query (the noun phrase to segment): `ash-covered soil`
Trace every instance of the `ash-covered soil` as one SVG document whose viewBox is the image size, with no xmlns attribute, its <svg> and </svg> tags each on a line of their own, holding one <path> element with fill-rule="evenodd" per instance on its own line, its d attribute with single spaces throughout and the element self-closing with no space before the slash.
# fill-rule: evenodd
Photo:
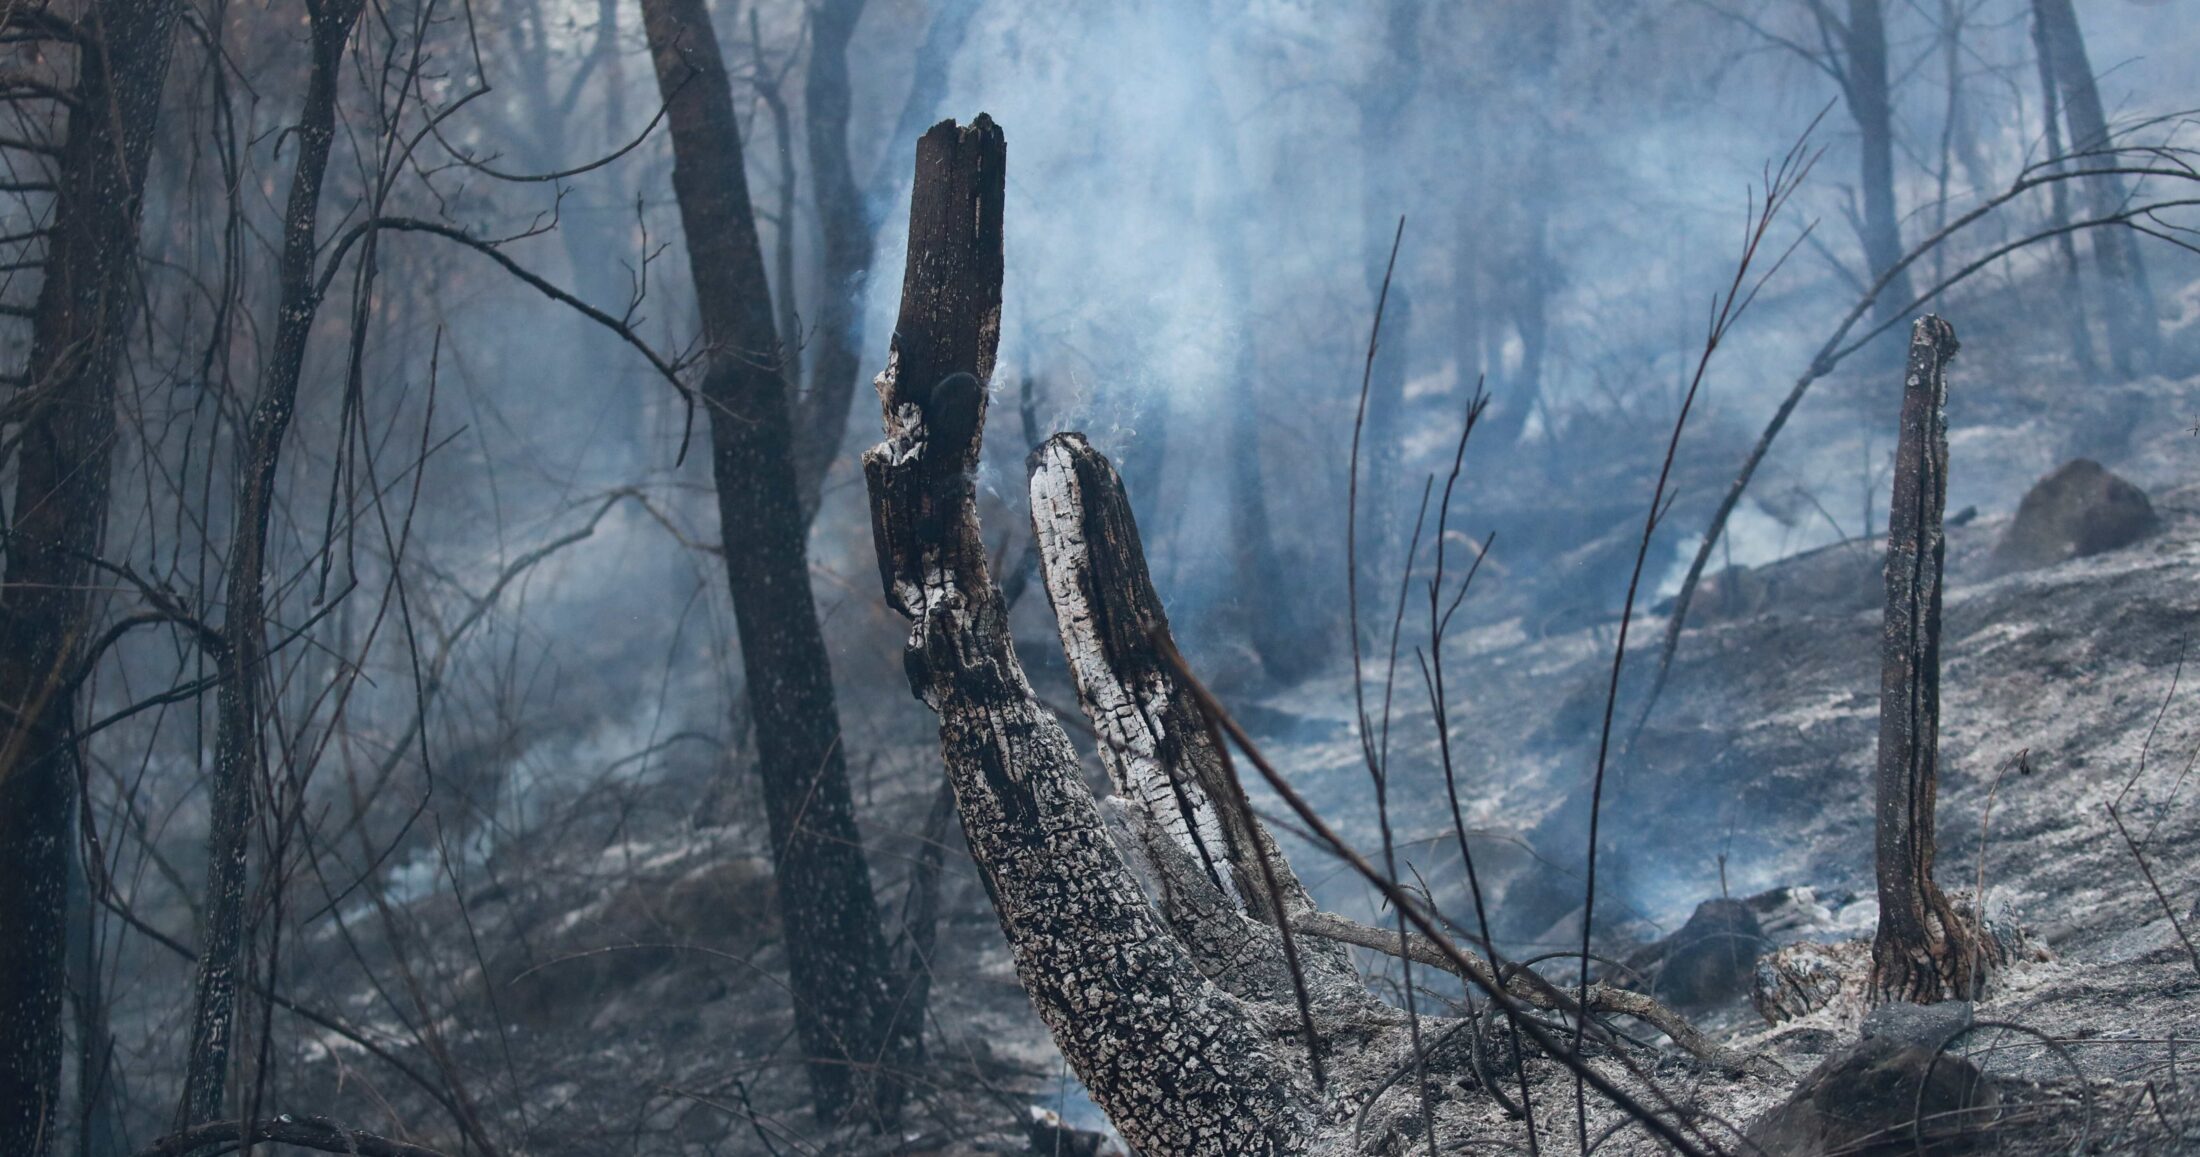
<svg viewBox="0 0 2200 1157">
<path fill-rule="evenodd" d="M 927 1036 L 929 1058 L 900 1135 L 824 1134 L 806 1117 L 759 829 L 692 826 L 697 783 L 674 776 L 556 830 L 506 840 L 480 865 L 384 912 L 355 895 L 345 918 L 393 931 L 406 961 L 365 949 L 387 992 L 357 987 L 359 942 L 333 924 L 291 949 L 295 999 L 336 1013 L 418 1073 L 461 1072 L 502 1135 L 525 1138 L 527 1153 L 1025 1152 L 1035 1103 L 1098 1126 L 1025 1002 L 985 897 L 952 832 L 925 832 L 937 757 L 914 725 L 865 800 L 874 866 L 892 927 L 909 867 L 935 834 L 949 845 Z M 1939 811 L 1940 878 L 2027 937 L 1974 1012 L 1983 1027 L 1950 1046 L 2005 1083 L 1997 1146 L 2015 1151 L 2174 1151 L 2200 1124 L 2189 1054 L 2200 1047 L 2200 970 L 2181 934 L 2199 934 L 2200 653 L 2187 653 L 2200 610 L 2200 444 L 2185 433 L 2200 381 L 2099 400 L 2141 418 L 2105 463 L 2147 489 L 2165 525 L 2140 545 L 2035 571 L 1990 578 L 1984 561 L 2030 480 L 2057 464 L 2033 418 L 1957 425 L 1950 510 L 1979 509 L 1949 535 Z M 1873 921 L 1870 780 L 1877 735 L 1880 543 L 1851 540 L 1760 569 L 1766 590 L 1741 607 L 1707 596 L 1647 727 L 1627 744 L 1664 622 L 1653 609 L 1635 620 L 1600 815 L 1595 949 L 1616 959 L 1679 927 L 1702 900 L 1803 886 L 1813 898 L 1767 932 L 1769 944 L 1816 940 L 1851 968 L 1841 993 L 1811 1015 L 1769 1027 L 1738 993 L 1696 1010 L 1697 1020 L 1735 1046 L 1770 1056 L 1797 1078 L 1856 1038 L 1864 1010 L 1854 988 Z M 1515 959 L 1578 948 L 1590 792 L 1617 622 L 1546 634 L 1521 615 L 1484 614 L 1446 641 L 1456 784 L 1502 952 Z M 1287 692 L 1236 692 L 1237 713 L 1271 756 L 1347 835 L 1371 849 L 1382 835 L 1353 723 L 1350 672 L 1341 665 Z M 1475 927 L 1445 789 L 1409 615 L 1389 726 L 1393 839 L 1443 910 L 1464 931 Z M 448 1112 L 341 1033 L 315 1032 L 283 1062 L 285 1098 L 373 1124 L 404 1119 L 420 1141 L 461 1149 Z M 1596 1062 L 1721 1145 L 1747 1151 L 1734 1131 L 1786 1097 L 1795 1082 L 1719 1076 L 1666 1046 Z M 1529 1060 L 1529 1085 L 1544 1152 L 1575 1151 L 1574 1086 L 1550 1060 Z M 1436 1111 L 1474 1124 L 1494 1149 L 1525 1149 L 1524 1125 L 1479 1089 L 1447 1086 Z M 1368 892 L 1301 845 L 1294 862 L 1328 907 L 1377 920 Z M 1648 1149 L 1647 1135 L 1590 1095 L 1587 1137 L 1601 1152 Z M 1394 995 L 1400 978 L 1392 962 L 1364 958 L 1371 984 Z M 1370 1150 L 1411 1152 L 1406 1134 L 1374 1130 Z M 1073 696 L 1035 670 L 1042 694 L 1061 705 Z M 2146 867 L 2109 816 L 2113 803 Z"/>
<path fill-rule="evenodd" d="M 2200 1035 L 2200 963 L 2187 937 L 2200 937 L 2200 783 L 2200 653 L 2187 654 L 2200 613 L 2200 487 L 2193 484 L 2191 423 L 2170 421 L 2190 392 L 2158 381 L 2146 426 L 2110 464 L 2149 491 L 2164 527 L 2138 545 L 2029 572 L 1993 577 L 1987 559 L 2031 477 L 2029 457 L 2012 463 L 2007 444 L 2038 445 L 2037 432 L 1981 425 L 1958 431 L 1951 472 L 1957 494 L 1976 496 L 1980 511 L 1949 532 L 1938 815 L 1940 881 L 2025 938 L 1972 1013 L 1980 1026 L 1949 1043 L 2003 1086 L 1995 1133 L 1973 1139 L 2008 1151 L 2188 1151 L 2200 1133 L 2189 1058 Z M 1807 886 L 1819 903 L 1767 935 L 1766 946 L 1817 940 L 1843 968 L 1841 993 L 1817 1013 L 1769 1027 L 1738 992 L 1696 1014 L 1733 1045 L 1772 1056 L 1798 1077 L 1855 1040 L 1865 1009 L 1857 991 L 1874 922 L 1871 775 L 1877 743 L 1882 542 L 1847 541 L 1758 570 L 1751 602 L 1735 610 L 1707 595 L 1646 728 L 1628 745 L 1664 624 L 1655 612 L 1634 622 L 1599 818 L 1595 947 L 1615 959 L 1679 928 L 1701 901 Z M 1617 623 L 1541 640 L 1510 618 L 1451 643 L 1455 774 L 1502 949 L 1513 958 L 1579 950 L 1591 792 Z M 1419 673 L 1404 680 L 1390 726 L 1395 807 L 1390 825 L 1442 907 L 1463 930 L 1474 928 Z M 1262 708 L 1285 763 L 1362 842 L 1380 835 L 1341 683 L 1308 687 Z M 1786 1097 L 1793 1082 L 1725 1079 L 1668 1053 L 1652 1062 L 1660 1084 L 1716 1143 L 1747 1148 L 1733 1132 Z M 1547 1062 L 1534 1096 L 1549 1152 L 1573 1150 L 1573 1083 Z M 1589 1141 L 1614 1128 L 1605 1151 L 1650 1147 L 1644 1132 L 1609 1110 L 1592 1110 Z M 1524 1126 L 1479 1097 L 1493 1143 L 1525 1147 Z M 1334 878 L 1325 902 L 1367 916 L 1365 896 Z M 1976 475 L 1988 474 L 2007 491 L 1991 501 Z M 1572 959 L 1543 966 L 1554 978 L 1572 975 Z"/>
</svg>

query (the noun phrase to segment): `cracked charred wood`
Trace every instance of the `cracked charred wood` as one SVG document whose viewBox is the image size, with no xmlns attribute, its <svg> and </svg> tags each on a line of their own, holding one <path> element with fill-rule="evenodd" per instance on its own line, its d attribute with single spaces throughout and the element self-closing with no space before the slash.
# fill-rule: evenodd
<svg viewBox="0 0 2200 1157">
<path fill-rule="evenodd" d="M 1366 1122 L 1416 1139 L 1429 1122 L 1421 1091 L 1394 1078 L 1417 1067 L 1407 1015 L 1368 994 L 1341 947 L 1361 927 L 1318 912 L 1254 817 L 1205 721 L 1226 727 L 1174 653 L 1117 472 L 1078 435 L 1057 436 L 1033 456 L 1033 524 L 1066 653 L 1119 793 L 1101 807 L 1092 797 L 1064 730 L 1033 694 L 1015 652 L 976 513 L 974 476 L 1000 325 L 1005 144 L 999 129 L 983 115 L 967 127 L 944 121 L 919 141 L 902 306 L 886 370 L 877 379 L 886 438 L 864 456 L 875 543 L 887 602 L 912 621 L 904 659 L 913 692 L 939 714 L 942 753 L 967 838 L 1027 992 L 1069 1064 L 1136 1151 L 1160 1154 L 1285 1154 L 1359 1152 Z M 1479 985 L 1499 983 L 1487 964 L 1429 942 Z M 1453 1117 L 1434 1129 L 1447 1143 L 1462 1144 L 1475 1126 Z M 1291 969 L 1286 932 L 1320 937 Z M 1419 1065 L 1434 1075 L 1466 1059 L 1425 1055 Z M 1425 1017 L 1424 1039 L 1461 1023 Z M 1362 937 L 1399 951 L 1396 936 L 1370 929 Z M 1648 998 L 1634 998 L 1645 1016 L 1662 1015 Z"/>
<path fill-rule="evenodd" d="M 1110 838 L 1061 725 L 1037 702 L 1016 657 L 976 516 L 973 472 L 1000 328 L 1005 141 L 998 127 L 983 115 L 966 127 L 943 121 L 918 141 L 902 305 L 886 370 L 876 379 L 887 439 L 864 455 L 875 541 L 888 602 L 913 623 L 904 660 L 913 691 L 939 714 L 942 750 L 972 855 L 989 888 L 1023 985 L 1069 1063 L 1128 1140 L 1141 1152 L 1183 1154 L 1305 1152 L 1315 1127 L 1315 1093 L 1262 1030 L 1251 1008 L 1206 979 L 1160 922 Z"/>
<path fill-rule="evenodd" d="M 1034 452 L 1030 463 L 1030 510 L 1045 584 L 1081 707 L 1100 737 L 1099 755 L 1118 793 L 1137 801 L 1168 836 L 1197 858 L 1217 886 L 1232 895 L 1249 915 L 1268 923 L 1314 910 L 1313 902 L 1258 819 L 1230 803 L 1237 793 L 1196 701 L 1178 685 L 1159 647 L 1170 636 L 1166 612 L 1151 580 L 1131 505 L 1115 468 L 1079 433 L 1057 435 Z M 1264 856 L 1279 887 L 1270 895 L 1260 862 Z"/>
<path fill-rule="evenodd" d="M 74 729 L 75 684 L 85 642 L 97 634 L 90 568 L 101 547 L 116 432 L 115 378 L 135 297 L 141 196 L 180 6 L 167 0 L 103 0 L 90 6 L 68 106 L 66 136 L 58 157 L 53 210 L 22 392 L 42 397 L 20 417 L 0 601 L 0 1153 L 35 1156 L 46 1151 L 59 1121 L 68 843 L 74 838 L 72 804 L 79 776 Z"/>
<path fill-rule="evenodd" d="M 1984 982 L 1984 965 L 1973 926 L 1958 913 L 1934 881 L 1941 618 L 1947 461 L 1946 365 L 1959 349 L 1953 327 L 1929 314 L 1915 321 L 1910 343 L 1889 522 L 1876 787 L 1876 866 L 1880 917 L 1873 945 L 1869 990 L 1874 1002 L 1905 1001 L 1920 1003 L 1976 996 Z"/>
<path fill-rule="evenodd" d="M 743 166 L 739 124 L 726 70 L 703 0 L 643 0 L 644 25 L 668 116 L 675 162 L 673 176 L 709 359 L 701 391 L 710 417 L 712 463 L 726 563 L 755 734 L 788 958 L 789 985 L 815 1106 L 821 1117 L 893 1121 L 903 1095 L 894 1074 L 919 1056 L 922 1009 L 905 1006 L 893 978 L 847 776 L 830 667 L 809 583 L 791 404 L 778 360 L 769 288 Z"/>
</svg>

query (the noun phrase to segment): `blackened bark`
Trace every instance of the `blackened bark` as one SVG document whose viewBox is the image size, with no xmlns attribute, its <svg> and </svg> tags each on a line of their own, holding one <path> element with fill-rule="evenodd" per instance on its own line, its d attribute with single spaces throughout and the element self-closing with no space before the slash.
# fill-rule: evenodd
<svg viewBox="0 0 2200 1157">
<path fill-rule="evenodd" d="M 1892 106 L 1889 79 L 1888 48 L 1881 0 L 1849 0 L 1847 21 L 1842 28 L 1843 60 L 1840 66 L 1845 102 L 1860 133 L 1860 181 L 1863 206 L 1860 228 L 1871 280 L 1875 281 L 1897 265 L 1904 253 L 1894 187 Z M 1910 304 L 1912 292 L 1907 270 L 1893 276 L 1874 302 L 1874 320 L 1883 323 L 1898 316 Z"/>
<path fill-rule="evenodd" d="M 2059 88 L 2077 170 L 2103 170 L 2115 167 L 2118 161 L 2104 152 L 2114 145 L 2072 0 L 2033 0 L 2037 42 Z M 2090 240 L 2102 286 L 2112 365 L 2125 376 L 2147 371 L 2159 356 L 2160 338 L 2157 308 L 2133 230 L 2118 228 L 2090 230 Z M 2083 179 L 2090 209 L 2097 218 L 2125 211 L 2126 191 L 2118 174 L 2100 172 Z"/>
<path fill-rule="evenodd" d="M 101 544 L 115 431 L 114 382 L 131 306 L 144 175 L 179 9 L 171 0 L 100 0 L 81 24 L 96 35 L 80 49 L 67 133 L 57 165 L 55 203 L 24 382 L 52 393 L 22 423 L 0 611 L 0 942 L 0 1152 L 36 1156 L 45 1153 L 59 1117 L 60 1017 L 65 986 L 65 922 L 71 807 L 78 775 L 73 736 L 73 675 L 97 611 L 90 595 L 90 564 Z"/>
<path fill-rule="evenodd" d="M 240 438 L 235 540 L 227 562 L 226 611 L 220 652 L 215 773 L 212 785 L 204 932 L 197 971 L 184 1085 L 175 1124 L 180 1129 L 221 1118 L 240 974 L 245 966 L 247 877 L 254 799 L 266 768 L 260 701 L 266 651 L 265 589 L 266 541 L 284 440 L 295 406 L 308 340 L 319 305 L 316 293 L 317 215 L 332 143 L 342 56 L 364 0 L 328 0 L 309 9 L 311 70 L 296 136 L 296 162 L 286 207 L 276 330 L 267 376 Z"/>
<path fill-rule="evenodd" d="M 810 11 L 811 45 L 805 87 L 805 131 L 812 186 L 821 236 L 822 285 L 807 389 L 798 412 L 796 463 L 805 525 L 814 518 L 822 485 L 844 437 L 860 371 L 859 351 L 861 308 L 873 254 L 873 241 L 863 200 L 854 178 L 847 145 L 851 105 L 848 46 L 868 0 L 825 0 Z"/>
<path fill-rule="evenodd" d="M 942 748 L 973 857 L 987 881 L 1024 986 L 1068 1061 L 1125 1137 L 1141 1152 L 1182 1154 L 1302 1152 L 1311 1129 L 1309 1089 L 1280 1060 L 1243 1005 L 1208 981 L 1163 927 L 1107 834 L 1062 727 L 1036 702 L 1013 649 L 976 515 L 973 475 L 1000 326 L 1004 144 L 999 128 L 982 115 L 967 128 L 943 122 L 919 141 L 902 306 L 887 369 L 877 380 L 887 439 L 864 456 L 881 574 L 890 604 L 913 621 L 905 662 L 913 690 L 939 714 Z"/>
<path fill-rule="evenodd" d="M 1874 1001 L 1930 1002 L 1975 996 L 1985 980 L 1972 926 L 1959 916 L 1934 881 L 1941 616 L 1947 457 L 1946 365 L 1959 348 L 1951 325 L 1929 314 L 1916 321 L 1911 339 L 1889 523 L 1876 794 L 1876 863 L 1880 916 L 1874 943 L 1870 988 Z"/>
<path fill-rule="evenodd" d="M 797 1029 L 807 1058 L 814 1103 L 822 1117 L 894 1118 L 902 1093 L 893 1071 L 916 1060 L 922 1012 L 898 1002 L 890 984 L 886 950 L 846 772 L 828 659 L 809 583 L 787 385 L 772 354 L 776 345 L 770 297 L 748 189 L 729 82 L 703 0 L 644 0 L 644 23 L 673 139 L 674 181 L 709 358 L 702 394 L 711 419 L 712 460 L 728 571 L 764 790 Z"/>
</svg>

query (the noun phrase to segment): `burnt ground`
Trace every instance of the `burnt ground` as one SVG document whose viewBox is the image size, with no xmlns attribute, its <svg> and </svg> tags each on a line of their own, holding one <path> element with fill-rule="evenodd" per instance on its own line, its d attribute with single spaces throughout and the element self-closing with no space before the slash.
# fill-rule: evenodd
<svg viewBox="0 0 2200 1157">
<path fill-rule="evenodd" d="M 825 1137 L 806 1119 L 778 971 L 782 966 L 754 809 L 732 800 L 727 827 L 693 825 L 707 770 L 671 772 L 614 798 L 576 800 L 569 820 L 499 841 L 488 857 L 381 911 L 362 893 L 285 953 L 292 997 L 330 1012 L 421 1074 L 453 1066 L 497 1125 L 532 1153 L 1022 1152 L 1032 1105 L 1050 1103 L 1097 1125 L 1022 997 L 981 887 L 958 850 L 949 855 L 924 1072 L 901 1137 Z M 1981 512 L 1950 532 L 1939 817 L 1943 885 L 1967 893 L 1983 878 L 1986 908 L 2030 937 L 1976 1011 L 2067 1043 L 2057 1052 L 1987 1029 L 1957 1047 L 2011 1082 L 2010 1150 L 2166 1150 L 2196 1101 L 2179 1067 L 2200 1037 L 2200 970 L 2107 814 L 2117 800 L 2173 912 L 2200 934 L 2200 787 L 2186 776 L 2200 752 L 2200 647 L 2187 654 L 2200 609 L 2200 497 L 2187 427 L 2200 381 L 2102 398 L 2138 428 L 2102 459 L 2150 491 L 2165 527 L 2137 546 L 2028 573 L 1987 578 L 1983 561 L 2029 480 L 2053 466 L 2061 446 L 2015 405 L 1956 430 L 1950 507 Z M 1849 541 L 1763 568 L 1769 591 L 1740 606 L 1707 605 L 1641 738 L 1610 766 L 1601 815 L 1596 949 L 1615 958 L 1675 929 L 1702 900 L 1802 886 L 1817 900 L 1771 938 L 1855 944 L 1873 925 L 1869 775 L 1877 735 L 1878 544 Z M 1578 946 L 1588 796 L 1616 622 L 1544 634 L 1513 613 L 1486 613 L 1447 640 L 1458 784 L 1503 951 L 1515 959 Z M 1348 669 L 1282 692 L 1233 694 L 1240 715 L 1281 767 L 1363 848 L 1381 838 L 1352 724 Z M 458 1150 L 451 1114 L 343 1035 L 293 1023 L 275 1035 L 281 1100 Z M 1393 836 L 1444 912 L 1472 926 L 1427 705 L 1408 651 L 1391 720 Z M 923 839 L 937 756 L 914 725 L 905 746 L 862 776 L 873 858 L 890 918 Z M 1855 1036 L 1863 1010 L 1850 989 L 1810 1016 L 1769 1028 L 1738 993 L 1698 1010 L 1698 1022 L 1800 1075 Z M 1786 1083 L 1719 1078 L 1666 1047 L 1631 1058 L 1724 1145 L 1736 1142 L 1711 1121 L 1746 1122 L 1787 1094 Z M 1549 1152 L 1571 1150 L 1572 1087 L 1547 1060 L 1528 1065 Z M 1438 1111 L 1476 1121 L 1493 1148 L 1521 1148 L 1522 1130 L 1485 1094 L 1454 1088 Z M 1374 919 L 1368 893 L 1303 846 L 1293 858 L 1327 906 Z M 1653 612 L 1635 622 L 1619 720 L 1631 721 L 1663 621 Z M 122 990 L 117 1020 L 154 1041 L 176 1014 L 162 990 Z M 1641 1131 L 1592 1106 L 1590 1136 L 1607 1152 L 1648 1145 Z M 1371 983 L 1394 994 L 1396 969 L 1368 958 Z M 1802 453 L 1839 457 L 1849 449 L 1805 440 Z M 158 1054 L 128 1058 L 132 1071 L 159 1073 Z M 360 988 L 358 958 L 373 966 L 381 986 Z M 1051 701 L 1072 701 L 1035 672 Z"/>
<path fill-rule="evenodd" d="M 1943 672 L 1939 877 L 1967 896 L 1983 882 L 1987 911 L 2028 938 L 1974 1015 L 2020 1029 L 1979 1029 L 1954 1045 L 2031 1098 L 1996 1139 L 2002 1148 L 2037 1151 L 2175 1149 L 2194 1116 L 2188 1057 L 2200 1032 L 2200 965 L 2183 936 L 2200 936 L 2200 783 L 2200 653 L 2187 654 L 2200 613 L 2200 487 L 2189 482 L 2193 441 L 2173 415 L 2185 392 L 2168 388 L 2116 467 L 2150 490 L 2164 529 L 2129 548 L 2026 573 L 1990 578 L 1985 558 L 2007 523 L 2034 455 L 2010 456 L 2009 445 L 2036 445 L 2038 430 L 1982 426 L 1959 431 L 1951 471 L 1959 495 L 1985 495 L 1977 475 L 1996 476 L 2006 495 L 1950 534 Z M 1874 924 L 1870 778 L 1877 735 L 1879 543 L 1847 542 L 1760 569 L 1756 592 L 1740 609 L 1723 611 L 1716 597 L 1685 637 L 1670 682 L 1640 739 L 1610 762 L 1602 800 L 1595 945 L 1613 957 L 1678 928 L 1700 901 L 1792 885 L 1812 888 L 1820 907 L 1770 940 L 1862 944 Z M 1532 640 L 1515 620 L 1481 627 L 1482 647 L 1453 662 L 1455 744 L 1473 851 L 1492 897 L 1500 946 L 1515 958 L 1578 949 L 1590 791 L 1616 624 Z M 1417 802 L 1392 814 L 1395 832 L 1454 921 L 1472 927 L 1417 673 L 1391 726 L 1396 794 Z M 1346 715 L 1320 705 L 1343 700 L 1344 685 L 1297 692 L 1292 727 L 1327 737 L 1283 745 L 1285 763 L 1369 844 L 1379 833 Z M 1770 1052 L 1798 1075 L 1858 1034 L 1854 971 L 1830 1007 L 1771 1028 L 1737 994 L 1698 1014 L 1740 1048 Z M 1738 1124 L 1760 1113 L 1787 1091 L 1761 1082 L 1729 1083 L 1676 1068 L 1692 1111 Z M 1654 614 L 1636 622 L 1614 749 L 1623 748 L 1664 622 Z M 1538 1093 L 1544 1121 L 1571 1119 L 1571 1083 L 1558 1079 Z M 2109 816 L 2113 802 L 2139 845 L 2160 897 Z M 1326 902 L 1367 915 L 1364 895 L 1335 882 Z"/>
</svg>

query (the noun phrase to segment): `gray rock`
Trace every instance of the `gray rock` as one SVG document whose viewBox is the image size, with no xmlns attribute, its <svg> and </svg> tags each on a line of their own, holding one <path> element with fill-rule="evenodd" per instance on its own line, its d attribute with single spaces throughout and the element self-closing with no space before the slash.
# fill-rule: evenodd
<svg viewBox="0 0 2200 1157">
<path fill-rule="evenodd" d="M 1954 1153 L 1989 1140 L 2002 1102 L 1991 1080 L 1965 1058 L 1903 1039 L 1910 1032 L 1935 1032 L 1945 1018 L 1922 1018 L 1901 1012 L 1882 1021 L 1878 1032 L 1829 1057 L 1804 1078 L 1790 1098 L 1751 1124 L 1744 1135 L 1771 1157 L 1861 1157 L 1923 1152 Z"/>
<path fill-rule="evenodd" d="M 2090 459 L 2079 458 L 2065 464 L 2036 483 L 2024 497 L 2015 516 L 1996 547 L 1989 564 L 1996 574 L 2039 568 L 2124 547 L 2153 534 L 2162 524 L 2144 491 Z"/>
</svg>

